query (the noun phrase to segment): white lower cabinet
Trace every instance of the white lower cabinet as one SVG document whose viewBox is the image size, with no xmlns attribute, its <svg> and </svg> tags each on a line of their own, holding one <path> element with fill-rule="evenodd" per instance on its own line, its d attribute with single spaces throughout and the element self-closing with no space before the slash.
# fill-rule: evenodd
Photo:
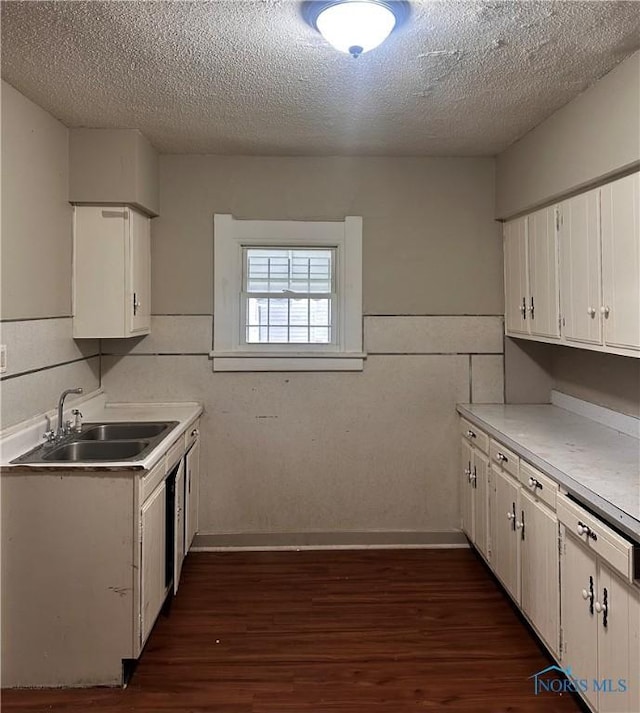
<svg viewBox="0 0 640 713">
<path fill-rule="evenodd" d="M 518 514 L 519 502 L 519 484 L 508 474 L 492 464 L 491 469 L 490 504 L 492 555 L 492 565 L 496 574 L 516 602 L 520 601 L 519 564 L 520 560 L 520 534 Z"/>
<path fill-rule="evenodd" d="M 488 448 L 488 436 L 477 429 L 472 429 L 468 423 L 463 422 L 461 450 L 460 489 L 462 524 L 462 529 L 486 559 L 490 558 L 488 515 L 488 456 L 480 450 Z"/>
<path fill-rule="evenodd" d="M 592 708 L 600 713 L 637 713 L 640 709 L 640 594 L 634 586 L 625 582 L 597 555 L 567 530 L 563 535 L 561 576 L 562 630 L 563 643 L 562 664 L 578 681 L 583 682 L 582 694 Z"/>
<path fill-rule="evenodd" d="M 166 596 L 166 488 L 164 480 L 145 501 L 141 509 L 141 538 L 140 602 L 141 608 L 140 646 L 143 646 L 161 609 Z"/>
<path fill-rule="evenodd" d="M 618 555 L 632 554 L 633 545 L 564 496 L 559 496 L 559 513 L 561 521 L 561 590 L 562 664 L 580 684 L 581 693 L 592 709 L 601 713 L 637 713 L 640 709 L 640 591 L 633 581 L 632 558 Z"/>
<path fill-rule="evenodd" d="M 200 440 L 198 436 L 199 430 L 196 426 L 191 433 L 195 440 L 185 458 L 186 481 L 185 488 L 185 496 L 186 500 L 185 509 L 185 531 L 184 550 L 186 554 L 191 546 L 198 527 L 199 488 L 200 472 Z"/>
<path fill-rule="evenodd" d="M 554 655 L 558 655 L 559 621 L 559 564 L 558 541 L 558 522 L 555 514 L 531 494 L 522 489 L 520 493 L 520 529 L 521 593 L 520 602 L 523 611 L 545 643 Z"/>
<path fill-rule="evenodd" d="M 560 489 L 557 482 L 528 463 L 498 441 L 491 438 L 461 417 L 462 451 L 462 518 L 464 530 L 475 547 L 484 554 L 488 564 L 555 659 L 571 676 L 578 692 L 595 713 L 640 713 L 640 592 L 637 560 L 640 555 L 640 547 L 585 509 Z M 478 472 L 486 473 L 487 494 L 479 497 L 480 489 L 473 486 Z M 475 463 L 486 463 L 485 471 L 474 469 Z M 484 498 L 489 508 L 484 511 L 478 503 Z M 487 542 L 488 558 L 481 548 L 482 541 Z M 482 512 L 488 512 L 488 519 L 483 520 Z"/>
<path fill-rule="evenodd" d="M 185 462 L 183 458 L 179 464 L 175 479 L 175 497 L 174 520 L 174 532 L 173 555 L 174 559 L 173 570 L 174 575 L 173 580 L 173 593 L 177 594 L 185 553 Z"/>
</svg>

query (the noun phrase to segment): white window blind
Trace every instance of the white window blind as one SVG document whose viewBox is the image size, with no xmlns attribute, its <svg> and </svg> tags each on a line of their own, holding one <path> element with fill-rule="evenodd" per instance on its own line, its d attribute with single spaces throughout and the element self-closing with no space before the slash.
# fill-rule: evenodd
<svg viewBox="0 0 640 713">
<path fill-rule="evenodd" d="M 319 248 L 302 249 L 288 248 L 258 248 L 244 248 L 243 271 L 243 328 L 246 344 L 332 344 L 335 340 L 335 329 L 334 325 L 336 289 L 335 284 L 335 249 Z"/>
</svg>

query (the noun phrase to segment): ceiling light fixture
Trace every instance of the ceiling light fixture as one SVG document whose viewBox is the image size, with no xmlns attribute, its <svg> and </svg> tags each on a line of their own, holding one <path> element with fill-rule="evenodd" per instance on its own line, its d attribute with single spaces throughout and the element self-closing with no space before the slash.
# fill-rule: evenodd
<svg viewBox="0 0 640 713">
<path fill-rule="evenodd" d="M 409 3 L 402 0 L 315 0 L 303 3 L 303 10 L 306 21 L 319 32 L 335 48 L 356 58 L 380 45 L 390 34 L 409 15 Z"/>
</svg>

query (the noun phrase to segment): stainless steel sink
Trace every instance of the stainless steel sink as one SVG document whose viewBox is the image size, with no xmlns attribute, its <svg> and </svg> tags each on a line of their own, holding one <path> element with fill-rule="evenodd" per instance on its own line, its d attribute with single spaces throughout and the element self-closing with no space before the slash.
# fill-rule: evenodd
<svg viewBox="0 0 640 713">
<path fill-rule="evenodd" d="M 117 441 L 73 441 L 55 447 L 42 456 L 42 460 L 46 462 L 57 461 L 73 462 L 127 460 L 136 457 L 149 446 L 149 440 L 121 440 Z"/>
<path fill-rule="evenodd" d="M 85 424 L 81 433 L 76 436 L 76 440 L 85 441 L 108 441 L 152 438 L 164 433 L 177 424 L 177 422 L 125 422 L 98 424 Z"/>
<path fill-rule="evenodd" d="M 89 463 L 102 461 L 109 462 L 141 460 L 156 447 L 163 438 L 177 425 L 179 421 L 159 422 L 129 422 L 89 423 L 84 424 L 80 433 L 72 433 L 56 443 L 47 443 L 36 448 L 11 461 L 12 464 L 22 464 Z"/>
</svg>

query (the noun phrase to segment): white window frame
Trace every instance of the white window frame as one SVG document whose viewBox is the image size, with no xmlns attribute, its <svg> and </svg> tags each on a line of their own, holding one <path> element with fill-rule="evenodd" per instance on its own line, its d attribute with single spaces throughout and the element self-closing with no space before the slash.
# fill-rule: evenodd
<svg viewBox="0 0 640 713">
<path fill-rule="evenodd" d="M 362 217 L 350 216 L 341 221 L 311 221 L 239 220 L 228 214 L 215 214 L 214 219 L 214 311 L 212 359 L 214 371 L 361 371 L 365 356 L 362 340 Z M 265 248 L 336 248 L 335 281 L 337 317 L 335 324 L 336 333 L 330 344 L 259 344 L 246 343 L 241 331 L 244 322 L 241 312 L 243 281 L 243 249 L 248 247 Z"/>
</svg>

